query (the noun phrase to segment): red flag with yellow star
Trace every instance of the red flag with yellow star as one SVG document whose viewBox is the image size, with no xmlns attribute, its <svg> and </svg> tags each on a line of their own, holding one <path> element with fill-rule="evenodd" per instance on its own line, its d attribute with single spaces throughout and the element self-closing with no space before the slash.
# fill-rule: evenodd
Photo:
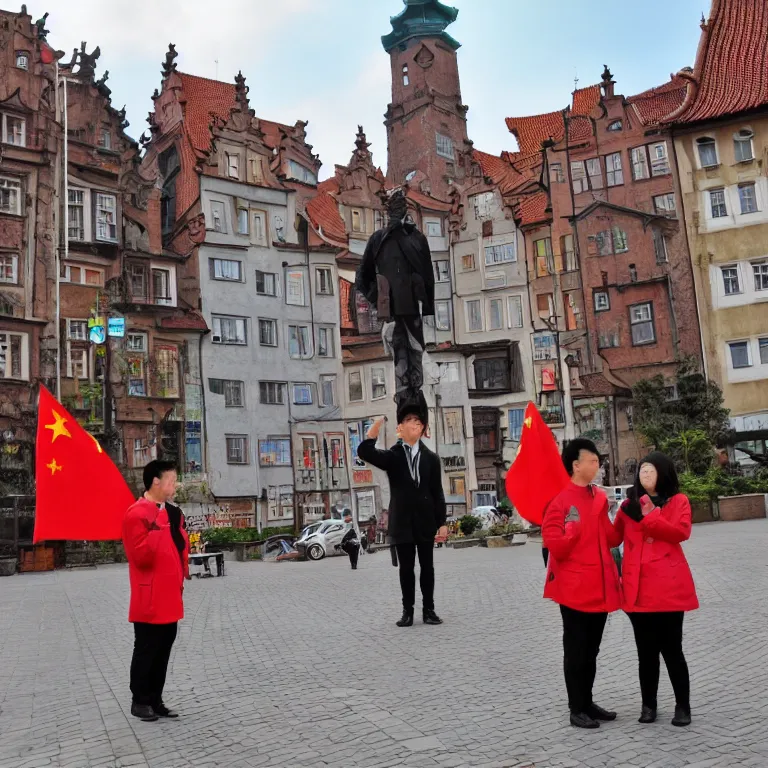
<svg viewBox="0 0 768 768">
<path fill-rule="evenodd" d="M 118 469 L 95 438 L 81 427 L 47 389 L 41 386 L 38 407 L 38 424 L 36 442 L 36 511 L 33 541 L 58 540 L 119 540 L 122 536 L 121 530 L 124 513 L 134 500 L 133 495 Z"/>
<path fill-rule="evenodd" d="M 529 403 L 526 409 L 518 451 L 515 459 L 506 476 L 505 483 L 507 494 L 522 517 L 535 525 L 541 525 L 545 509 L 550 502 L 569 482 L 569 477 L 562 462 L 559 449 L 550 428 L 546 425 L 534 403 Z"/>
</svg>

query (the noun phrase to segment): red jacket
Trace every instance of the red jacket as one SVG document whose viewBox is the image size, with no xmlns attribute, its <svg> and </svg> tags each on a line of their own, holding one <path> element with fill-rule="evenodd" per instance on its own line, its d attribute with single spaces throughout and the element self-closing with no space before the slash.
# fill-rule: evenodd
<svg viewBox="0 0 768 768">
<path fill-rule="evenodd" d="M 131 591 L 129 621 L 156 624 L 174 623 L 184 617 L 182 595 L 184 578 L 189 575 L 188 563 L 189 541 L 182 519 L 180 529 L 184 542 L 184 547 L 181 557 L 172 537 L 168 512 L 147 499 L 141 498 L 127 510 L 123 522 L 123 543 L 128 561 Z"/>
<path fill-rule="evenodd" d="M 620 539 L 609 519 L 607 498 L 603 492 L 592 487 L 586 488 L 570 483 L 550 504 L 545 512 L 542 529 L 544 546 L 550 550 L 544 596 L 562 605 L 584 612 L 611 612 L 620 609 L 621 599 L 618 572 L 610 549 L 619 545 Z M 571 507 L 576 507 L 580 518 L 578 522 L 564 522 Z"/>
<path fill-rule="evenodd" d="M 622 564 L 623 608 L 626 612 L 666 612 L 695 610 L 699 605 L 691 572 L 680 543 L 690 538 L 692 522 L 690 503 L 684 494 L 676 494 L 661 508 L 656 508 L 638 523 L 620 511 L 615 522 L 616 531 L 624 540 L 624 550 Z"/>
</svg>

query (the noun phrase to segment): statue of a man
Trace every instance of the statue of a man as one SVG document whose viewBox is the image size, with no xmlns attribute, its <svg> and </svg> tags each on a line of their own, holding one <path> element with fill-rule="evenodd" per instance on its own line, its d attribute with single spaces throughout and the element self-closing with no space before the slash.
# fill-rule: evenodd
<svg viewBox="0 0 768 768">
<path fill-rule="evenodd" d="M 434 316 L 434 275 L 428 240 L 407 218 L 407 201 L 403 190 L 396 190 L 389 197 L 387 204 L 389 224 L 371 235 L 356 277 L 356 287 L 377 309 L 379 319 L 385 322 L 383 339 L 391 344 L 395 367 L 396 392 L 395 399 L 398 410 L 407 405 L 418 405 L 426 411 L 426 404 L 421 389 L 423 382 L 422 356 L 424 349 L 423 316 Z"/>
</svg>

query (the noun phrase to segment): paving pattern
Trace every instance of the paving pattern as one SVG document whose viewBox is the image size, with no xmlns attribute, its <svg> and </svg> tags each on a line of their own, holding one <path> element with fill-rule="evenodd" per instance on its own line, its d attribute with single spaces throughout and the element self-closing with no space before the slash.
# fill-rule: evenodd
<svg viewBox="0 0 768 768">
<path fill-rule="evenodd" d="M 190 581 L 186 593 L 187 612 L 173 655 L 165 701 L 183 713 L 179 720 L 143 723 L 129 716 L 128 678 L 133 633 L 127 622 L 128 581 L 125 565 L 0 578 L 0 768 L 249 768 L 283 766 L 458 768 L 578 768 L 767 767 L 768 756 L 768 520 L 698 526 L 686 547 L 703 607 L 686 618 L 686 650 L 692 674 L 693 726 L 677 730 L 670 725 L 674 702 L 668 681 L 662 672 L 659 722 L 649 727 L 636 723 L 640 706 L 633 638 L 629 621 L 621 613 L 610 617 L 599 662 L 596 701 L 619 712 L 619 720 L 590 733 L 568 726 L 563 679 L 559 612 L 541 597 L 543 569 L 538 543 L 510 549 L 438 550 L 436 605 L 444 626 L 399 629 L 393 625 L 399 613 L 397 575 L 386 552 L 363 557 L 355 573 L 341 557 L 317 563 L 227 563 L 227 577 Z"/>
</svg>

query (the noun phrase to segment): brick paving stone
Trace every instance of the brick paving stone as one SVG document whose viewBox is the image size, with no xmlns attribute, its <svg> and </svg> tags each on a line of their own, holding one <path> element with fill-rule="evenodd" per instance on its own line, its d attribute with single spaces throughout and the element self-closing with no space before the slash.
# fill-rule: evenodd
<svg viewBox="0 0 768 768">
<path fill-rule="evenodd" d="M 399 610 L 397 575 L 385 553 L 362 557 L 358 571 L 352 572 L 340 557 L 317 563 L 228 563 L 226 578 L 190 582 L 185 592 L 187 618 L 182 623 L 169 670 L 166 700 L 183 715 L 179 720 L 144 724 L 131 717 L 128 684 L 132 631 L 126 620 L 128 594 L 126 566 L 13 576 L 0 582 L 0 768 L 268 768 L 291 765 L 324 768 L 523 768 L 704 768 L 711 766 L 762 768 L 768 764 L 768 665 L 764 656 L 768 637 L 768 570 L 765 553 L 768 520 L 696 526 L 687 548 L 702 607 L 685 618 L 685 646 L 692 677 L 693 725 L 688 730 L 671 727 L 674 699 L 664 670 L 659 694 L 659 722 L 647 728 L 636 723 L 640 707 L 633 634 L 627 618 L 617 613 L 609 618 L 599 661 L 595 700 L 619 712 L 619 719 L 591 733 L 569 727 L 562 671 L 561 632 L 557 607 L 541 599 L 543 571 L 538 544 L 498 550 L 436 550 L 437 607 L 446 624 L 437 628 L 418 623 L 405 631 L 393 626 Z"/>
</svg>

